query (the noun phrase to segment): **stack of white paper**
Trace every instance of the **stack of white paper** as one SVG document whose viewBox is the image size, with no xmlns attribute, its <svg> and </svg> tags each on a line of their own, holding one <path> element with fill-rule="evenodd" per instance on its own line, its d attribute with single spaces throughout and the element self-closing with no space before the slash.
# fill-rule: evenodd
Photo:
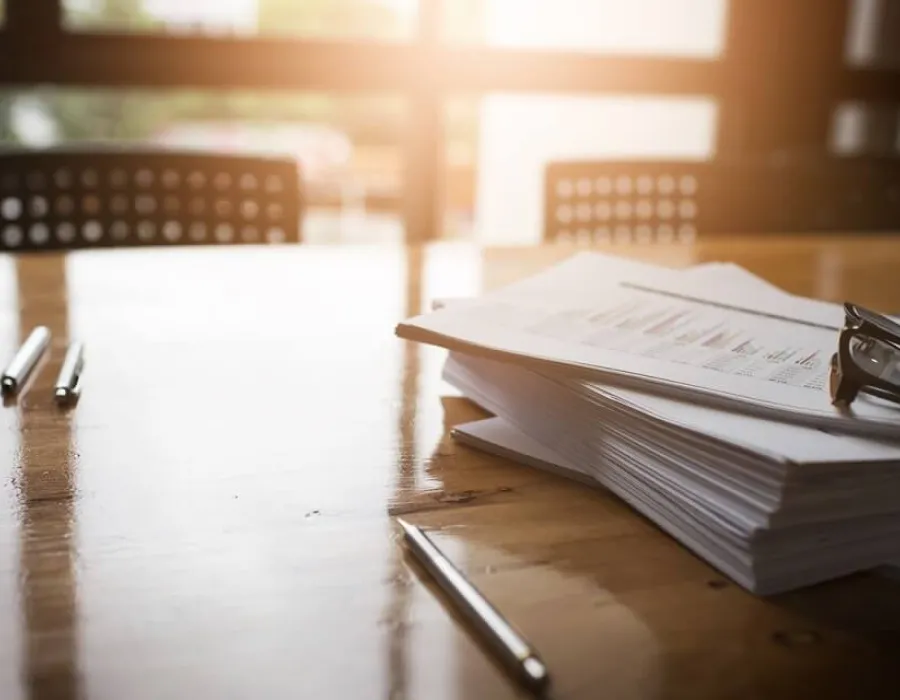
<svg viewBox="0 0 900 700">
<path fill-rule="evenodd" d="M 452 348 L 444 377 L 503 421 L 459 427 L 458 434 L 470 442 L 608 488 L 741 585 L 759 593 L 771 593 L 818 582 L 900 558 L 900 411 L 862 398 L 848 414 L 831 407 L 824 383 L 842 317 L 841 307 L 789 296 L 731 265 L 709 265 L 682 272 L 596 255 L 582 255 L 552 270 L 478 300 L 457 303 L 399 326 L 397 333 Z"/>
</svg>

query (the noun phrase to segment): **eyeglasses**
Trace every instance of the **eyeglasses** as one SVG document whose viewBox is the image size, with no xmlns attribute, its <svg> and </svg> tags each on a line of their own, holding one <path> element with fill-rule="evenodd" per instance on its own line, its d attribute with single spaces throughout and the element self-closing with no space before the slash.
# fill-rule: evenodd
<svg viewBox="0 0 900 700">
<path fill-rule="evenodd" d="M 832 356 L 829 381 L 832 404 L 850 405 L 861 391 L 883 399 L 900 403 L 900 325 L 887 317 L 851 303 L 844 303 L 845 322 L 839 336 L 837 353 Z"/>
</svg>

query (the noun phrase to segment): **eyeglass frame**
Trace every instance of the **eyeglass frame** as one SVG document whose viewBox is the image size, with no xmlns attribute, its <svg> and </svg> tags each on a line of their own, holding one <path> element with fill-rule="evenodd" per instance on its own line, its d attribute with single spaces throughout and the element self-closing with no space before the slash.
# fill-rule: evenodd
<svg viewBox="0 0 900 700">
<path fill-rule="evenodd" d="M 844 302 L 845 322 L 840 331 L 838 342 L 838 351 L 832 355 L 830 366 L 829 383 L 830 394 L 833 404 L 847 406 L 855 400 L 861 391 L 885 400 L 900 403 L 900 386 L 888 381 L 874 377 L 859 367 L 850 355 L 850 342 L 854 337 L 865 336 L 884 343 L 893 348 L 900 354 L 900 325 L 889 318 L 853 303 Z"/>
</svg>

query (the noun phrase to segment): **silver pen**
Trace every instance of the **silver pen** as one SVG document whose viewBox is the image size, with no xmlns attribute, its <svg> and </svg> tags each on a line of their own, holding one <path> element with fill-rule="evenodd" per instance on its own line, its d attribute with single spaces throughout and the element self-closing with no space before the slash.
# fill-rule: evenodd
<svg viewBox="0 0 900 700">
<path fill-rule="evenodd" d="M 549 683 L 549 673 L 538 655 L 522 637 L 442 553 L 420 529 L 397 517 L 397 521 L 404 531 L 406 544 L 416 557 L 497 652 L 512 672 L 532 690 L 543 691 Z"/>
<path fill-rule="evenodd" d="M 55 388 L 55 398 L 58 403 L 70 403 L 79 397 L 81 388 L 81 375 L 84 363 L 83 353 L 84 345 L 80 342 L 73 342 L 69 347 L 61 367 Z"/>
<path fill-rule="evenodd" d="M 50 330 L 44 326 L 38 326 L 31 333 L 19 349 L 0 379 L 0 390 L 4 394 L 14 394 L 19 391 L 49 344 L 51 335 Z"/>
</svg>

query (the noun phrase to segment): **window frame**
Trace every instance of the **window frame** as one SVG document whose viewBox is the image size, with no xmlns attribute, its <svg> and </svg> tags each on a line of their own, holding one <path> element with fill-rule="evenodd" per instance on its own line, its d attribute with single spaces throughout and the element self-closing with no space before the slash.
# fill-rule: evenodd
<svg viewBox="0 0 900 700">
<path fill-rule="evenodd" d="M 421 241 L 440 236 L 443 200 L 443 104 L 456 93 L 477 94 L 500 91 L 711 97 L 719 102 L 721 112 L 716 155 L 801 148 L 827 151 L 833 107 L 841 101 L 895 102 L 900 94 L 900 73 L 846 64 L 843 50 L 851 0 L 729 0 L 724 54 L 719 59 L 644 57 L 518 49 L 451 46 L 441 42 L 441 0 L 420 0 L 416 32 L 409 42 L 396 43 L 296 38 L 200 37 L 73 31 L 65 27 L 61 0 L 6 0 L 5 24 L 0 29 L 0 84 L 9 87 L 43 84 L 90 87 L 202 88 L 271 90 L 388 91 L 404 95 L 408 102 L 409 125 L 404 152 L 403 212 L 407 241 Z M 160 66 L 177 66 L 177 70 L 160 70 Z"/>
</svg>

